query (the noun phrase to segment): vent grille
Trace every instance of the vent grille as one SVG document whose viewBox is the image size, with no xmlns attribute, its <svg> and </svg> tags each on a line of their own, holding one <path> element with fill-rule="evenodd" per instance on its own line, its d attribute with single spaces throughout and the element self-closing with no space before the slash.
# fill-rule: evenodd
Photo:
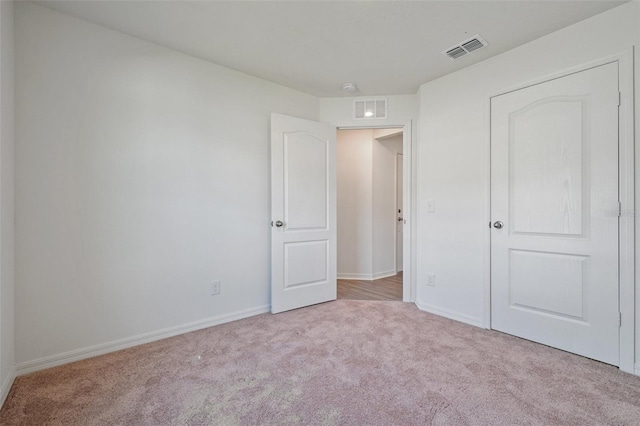
<svg viewBox="0 0 640 426">
<path fill-rule="evenodd" d="M 479 39 L 475 38 L 471 40 L 463 44 L 462 43 L 462 48 L 468 52 L 470 52 L 469 53 L 478 49 L 484 47 L 484 45 Z"/>
<path fill-rule="evenodd" d="M 446 52 L 447 56 L 451 58 L 456 59 L 468 53 L 466 50 L 461 47 L 456 47 Z"/>
<path fill-rule="evenodd" d="M 387 119 L 387 102 L 386 98 L 382 98 L 378 99 L 354 100 L 354 119 Z"/>
<path fill-rule="evenodd" d="M 488 45 L 488 44 L 483 38 L 477 35 L 467 40 L 442 52 L 444 54 L 452 60 L 454 60 Z"/>
</svg>

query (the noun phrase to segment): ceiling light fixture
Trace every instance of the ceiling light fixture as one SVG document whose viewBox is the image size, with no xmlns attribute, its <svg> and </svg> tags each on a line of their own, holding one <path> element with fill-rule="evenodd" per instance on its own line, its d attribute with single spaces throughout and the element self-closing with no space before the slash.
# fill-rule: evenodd
<svg viewBox="0 0 640 426">
<path fill-rule="evenodd" d="M 346 92 L 352 93 L 356 91 L 357 89 L 357 87 L 355 83 L 345 83 L 342 85 L 342 89 Z"/>
</svg>

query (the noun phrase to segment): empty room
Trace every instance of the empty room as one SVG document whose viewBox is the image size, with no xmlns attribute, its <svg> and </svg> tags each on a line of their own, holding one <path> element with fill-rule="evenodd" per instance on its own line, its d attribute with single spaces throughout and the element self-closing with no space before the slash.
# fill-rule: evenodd
<svg viewBox="0 0 640 426">
<path fill-rule="evenodd" d="M 636 205 L 640 196 L 640 149 L 635 148 L 640 134 L 640 1 L 42 1 L 0 1 L 0 425 L 640 425 L 640 293 L 637 270 L 640 260 Z"/>
</svg>

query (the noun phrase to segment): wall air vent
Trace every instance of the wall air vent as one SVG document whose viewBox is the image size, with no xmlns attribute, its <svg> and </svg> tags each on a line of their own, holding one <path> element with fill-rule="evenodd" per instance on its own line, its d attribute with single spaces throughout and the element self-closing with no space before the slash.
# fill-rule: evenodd
<svg viewBox="0 0 640 426">
<path fill-rule="evenodd" d="M 467 40 L 442 52 L 446 56 L 453 60 L 457 59 L 465 55 L 488 45 L 488 44 L 483 38 L 477 35 Z"/>
<path fill-rule="evenodd" d="M 387 119 L 387 98 L 380 98 L 376 99 L 356 100 L 354 102 L 354 119 Z"/>
</svg>

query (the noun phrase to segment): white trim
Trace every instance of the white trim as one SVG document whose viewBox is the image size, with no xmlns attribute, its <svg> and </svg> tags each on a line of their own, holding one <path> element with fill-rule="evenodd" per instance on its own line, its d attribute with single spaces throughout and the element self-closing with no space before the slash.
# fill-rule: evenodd
<svg viewBox="0 0 640 426">
<path fill-rule="evenodd" d="M 395 268 L 394 269 L 377 273 L 373 274 L 372 277 L 373 280 L 376 280 L 393 276 L 397 275 Z"/>
<path fill-rule="evenodd" d="M 1 388 L 0 389 L 0 408 L 2 407 L 16 378 L 16 371 L 13 367 L 9 372 L 9 373 Z"/>
<path fill-rule="evenodd" d="M 635 268 L 635 200 L 634 115 L 634 51 L 632 46 L 625 51 L 542 77 L 501 91 L 490 96 L 488 109 L 490 118 L 490 98 L 583 71 L 612 62 L 619 62 L 619 89 L 622 95 L 619 117 L 619 195 L 623 211 L 634 212 L 620 218 L 619 235 L 619 305 L 622 316 L 622 323 L 620 327 L 619 356 L 619 370 L 634 374 L 635 357 Z M 482 307 L 489 310 L 489 314 L 485 311 L 483 315 L 483 324 L 490 329 L 491 292 L 490 275 L 490 234 L 488 234 L 488 254 L 485 253 L 485 277 L 484 293 L 485 301 Z M 490 174 L 491 168 L 489 163 L 489 169 L 485 171 L 489 187 L 489 197 L 487 227 L 491 219 L 490 202 Z M 640 165 L 640 152 L 636 152 L 638 163 Z"/>
<path fill-rule="evenodd" d="M 453 320 L 461 322 L 474 326 L 481 328 L 484 328 L 482 319 L 472 317 L 462 314 L 448 310 L 436 307 L 416 301 L 415 303 L 418 308 L 422 311 L 430 313 L 447 318 Z"/>
<path fill-rule="evenodd" d="M 533 79 L 529 81 L 515 85 L 499 91 L 498 91 L 489 97 L 491 98 L 546 82 L 561 78 L 603 65 L 614 62 L 619 61 L 626 56 L 633 50 L 633 46 L 629 49 L 603 58 L 590 61 L 558 72 L 554 72 L 538 78 Z"/>
<path fill-rule="evenodd" d="M 373 280 L 373 276 L 372 274 L 350 273 L 338 273 L 337 275 L 337 279 L 352 280 L 358 280 L 369 281 Z"/>
<path fill-rule="evenodd" d="M 372 281 L 375 280 L 394 276 L 398 273 L 394 270 L 385 271 L 374 274 L 350 273 L 340 273 L 337 275 L 337 279 L 352 280 Z"/>
<path fill-rule="evenodd" d="M 391 130 L 397 130 L 393 132 L 382 136 L 374 137 L 374 139 L 379 141 L 389 139 L 400 135 L 404 133 L 402 127 L 392 127 Z M 376 128 L 376 130 L 385 130 L 380 128 Z"/>
<path fill-rule="evenodd" d="M 416 241 L 413 234 L 417 228 L 413 225 L 418 215 L 414 210 L 413 198 L 416 194 L 412 179 L 414 157 L 412 148 L 414 143 L 413 136 L 412 122 L 408 121 L 404 126 L 403 140 L 403 218 L 405 221 L 403 231 L 403 302 L 412 302 L 416 300 L 416 284 L 413 272 L 416 265 L 416 251 L 414 245 Z"/>
<path fill-rule="evenodd" d="M 398 239 L 397 222 L 396 222 L 398 215 L 398 202 L 397 204 L 398 197 L 398 193 L 397 189 L 398 185 L 398 166 L 397 168 L 398 160 L 398 156 L 403 154 L 395 151 L 394 172 L 394 226 L 394 235 L 393 244 L 394 248 L 393 252 L 394 256 L 393 262 L 396 275 L 398 272 L 398 264 L 397 260 L 398 254 Z M 402 211 L 404 210 L 404 206 L 401 207 Z"/>
<path fill-rule="evenodd" d="M 270 304 L 234 312 L 177 326 L 167 328 L 122 339 L 78 349 L 63 353 L 21 363 L 16 366 L 16 373 L 18 376 L 45 369 L 109 353 L 147 343 L 218 325 L 265 313 L 270 312 Z"/>
<path fill-rule="evenodd" d="M 485 228 L 485 237 L 483 255 L 483 299 L 482 303 L 483 309 L 483 328 L 487 329 L 491 329 L 491 234 L 491 224 L 492 220 L 491 215 L 491 140 L 491 96 L 489 99 L 489 108 L 487 108 L 485 115 L 485 122 L 488 123 L 489 131 L 489 137 L 486 142 L 484 161 L 484 172 L 486 177 L 484 190 L 485 194 L 485 214 L 483 224 L 487 224 L 487 228 Z"/>
<path fill-rule="evenodd" d="M 633 373 L 635 360 L 635 225 L 635 180 L 634 135 L 634 86 L 633 82 L 634 62 L 634 52 L 632 47 L 618 56 L 619 72 L 619 90 L 621 94 L 621 104 L 619 110 L 619 199 L 621 203 L 622 214 L 619 220 L 619 309 L 621 313 L 621 325 L 619 331 L 619 368 L 623 371 Z"/>
<path fill-rule="evenodd" d="M 635 376 L 640 376 L 640 364 L 636 364 L 635 366 L 635 370 L 633 374 L 637 375 Z"/>
<path fill-rule="evenodd" d="M 412 121 L 410 120 L 403 124 L 389 124 L 377 126 L 372 123 L 368 125 L 363 124 L 355 126 L 336 126 L 337 130 L 403 128 L 403 203 L 404 207 L 403 212 L 405 220 L 403 238 L 403 302 L 415 302 L 417 290 L 414 271 L 417 265 L 417 238 L 415 234 L 418 229 L 413 225 L 417 219 L 417 214 L 413 200 L 417 197 L 417 190 L 414 186 L 412 178 L 415 169 L 414 164 L 417 159 L 414 159 L 413 150 L 414 144 L 417 143 L 413 135 Z M 362 279 L 360 278 L 343 278 L 353 274 L 338 274 L 338 279 Z M 409 215 L 405 214 L 409 211 Z"/>
</svg>

